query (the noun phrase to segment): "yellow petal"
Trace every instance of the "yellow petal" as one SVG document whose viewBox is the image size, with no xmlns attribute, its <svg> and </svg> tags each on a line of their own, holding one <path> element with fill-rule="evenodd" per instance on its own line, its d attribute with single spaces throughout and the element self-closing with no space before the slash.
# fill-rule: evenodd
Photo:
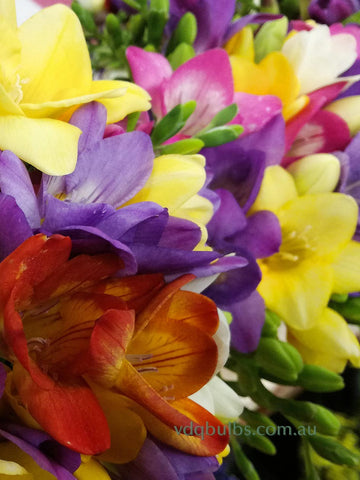
<svg viewBox="0 0 360 480">
<path fill-rule="evenodd" d="M 350 96 L 336 101 L 325 107 L 325 110 L 332 112 L 336 114 L 342 118 L 347 124 L 349 128 L 351 136 L 354 136 L 360 129 L 360 117 L 359 113 L 360 105 L 360 94 L 355 96 Z"/>
<path fill-rule="evenodd" d="M 297 242 L 296 250 L 302 250 L 306 257 L 316 257 L 328 262 L 332 262 L 353 237 L 357 223 L 358 213 L 358 208 L 354 199 L 350 196 L 339 193 L 322 193 L 318 194 L 311 194 L 299 197 L 285 204 L 277 213 L 281 226 L 283 234 L 283 243 L 286 236 L 291 243 L 291 235 Z"/>
<path fill-rule="evenodd" d="M 306 330 L 292 330 L 290 334 L 298 340 L 308 351 L 314 352 L 311 356 L 311 361 L 316 364 L 324 366 L 329 368 L 329 365 L 324 365 L 319 361 L 324 359 L 328 355 L 345 363 L 349 359 L 356 367 L 360 367 L 360 347 L 358 341 L 345 320 L 336 312 L 326 307 L 322 315 L 319 316 L 317 321 L 313 328 Z M 310 360 L 309 356 L 303 359 L 308 362 Z M 316 352 L 320 355 L 317 357 Z"/>
<path fill-rule="evenodd" d="M 11 150 L 23 160 L 28 163 L 34 166 L 45 173 L 53 175 L 64 175 L 72 172 L 76 166 L 78 140 L 81 132 L 78 128 L 63 122 L 57 120 L 47 119 L 31 119 L 24 117 L 10 116 L 0 116 L 0 148 L 3 150 Z"/>
<path fill-rule="evenodd" d="M 263 297 L 268 308 L 278 314 L 285 322 L 285 323 L 293 328 L 302 329 L 308 329 L 314 325 L 328 303 L 333 283 L 333 273 L 331 267 L 327 265 L 315 264 L 311 261 L 304 261 L 295 265 L 291 268 L 283 269 L 268 268 L 266 259 L 259 262 L 263 275 L 262 279 L 259 285 L 258 290 Z"/>
<path fill-rule="evenodd" d="M 291 65 L 283 54 L 279 52 L 273 52 L 269 54 L 260 62 L 259 66 L 264 76 L 268 79 L 269 87 L 267 94 L 279 96 L 284 106 L 295 100 L 299 94 L 300 88 L 300 84 Z"/>
<path fill-rule="evenodd" d="M 136 203 L 144 201 L 153 201 L 168 209 L 171 214 L 181 207 L 193 196 L 201 189 L 205 181 L 205 169 L 204 171 L 205 160 L 203 156 L 199 155 L 163 155 L 155 159 L 152 173 L 144 187 L 128 204 Z"/>
<path fill-rule="evenodd" d="M 110 480 L 110 477 L 106 471 L 96 460 L 93 458 L 86 462 L 82 462 L 80 466 L 74 473 L 75 478 L 79 480 Z"/>
<path fill-rule="evenodd" d="M 23 115 L 23 113 L 21 109 L 13 100 L 8 93 L 0 83 L 0 115 Z"/>
<path fill-rule="evenodd" d="M 118 88 L 112 90 L 89 94 L 71 98 L 49 102 L 45 102 L 36 104 L 26 103 L 22 103 L 21 107 L 23 111 L 28 117 L 37 118 L 49 117 L 64 118 L 64 113 L 71 107 L 76 106 L 103 98 L 112 98 L 121 96 L 126 94 L 126 88 Z"/>
<path fill-rule="evenodd" d="M 92 82 L 91 89 L 91 93 L 106 92 L 118 88 L 122 88 L 126 89 L 126 93 L 122 96 L 115 98 L 108 98 L 104 95 L 103 99 L 99 98 L 100 103 L 104 104 L 107 109 L 107 123 L 113 123 L 122 119 L 127 115 L 133 112 L 149 110 L 151 106 L 149 94 L 142 88 L 132 83 L 123 81 L 115 81 L 100 80 Z"/>
<path fill-rule="evenodd" d="M 297 197 L 297 192 L 294 180 L 290 174 L 286 170 L 279 166 L 271 166 L 266 168 L 264 176 L 259 193 L 254 203 L 251 208 L 251 213 L 261 210 L 269 210 L 275 213 L 287 202 Z"/>
<path fill-rule="evenodd" d="M 284 106 L 283 111 L 283 116 L 285 121 L 287 122 L 305 108 L 308 104 L 310 100 L 308 96 L 304 95 L 302 95 L 295 100 Z"/>
<path fill-rule="evenodd" d="M 16 13 L 15 4 L 15 0 L 0 0 L 0 16 L 3 16 L 11 27 L 11 28 L 15 29 L 17 28 Z"/>
<path fill-rule="evenodd" d="M 63 5 L 58 4 L 49 8 L 43 9 L 21 25 L 19 29 L 19 36 L 22 46 L 22 55 L 20 77 L 28 83 L 23 84 L 24 103 L 35 103 L 59 100 L 75 97 L 79 94 L 90 92 L 92 77 L 91 63 L 81 25 L 75 13 Z"/>
<path fill-rule="evenodd" d="M 233 36 L 229 40 L 224 47 L 229 55 L 235 55 L 240 56 L 254 62 L 255 54 L 253 35 L 252 27 L 246 26 Z"/>
<path fill-rule="evenodd" d="M 241 92 L 259 95 L 267 94 L 270 88 L 268 78 L 263 73 L 262 69 L 251 60 L 245 57 L 231 55 L 230 59 L 234 81 L 234 90 L 237 92 Z"/>
<path fill-rule="evenodd" d="M 340 254 L 332 265 L 334 272 L 334 284 L 333 291 L 342 294 L 356 292 L 360 291 L 360 243 L 353 241 L 351 241 Z"/>
<path fill-rule="evenodd" d="M 0 457 L 2 460 L 14 462 L 13 467 L 16 473 L 10 474 L 0 469 L 0 480 L 12 480 L 16 479 L 27 480 L 55 480 L 55 476 L 39 467 L 35 461 L 27 454 L 14 444 L 7 442 L 0 442 Z M 8 466 L 8 470 L 12 467 Z M 5 467 L 3 463 L 3 468 Z"/>
</svg>

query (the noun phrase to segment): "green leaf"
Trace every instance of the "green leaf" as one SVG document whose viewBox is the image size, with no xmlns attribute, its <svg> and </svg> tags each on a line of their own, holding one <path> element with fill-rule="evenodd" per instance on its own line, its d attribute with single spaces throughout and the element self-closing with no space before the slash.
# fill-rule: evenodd
<svg viewBox="0 0 360 480">
<path fill-rule="evenodd" d="M 200 139 L 204 142 L 205 147 L 213 147 L 217 146 L 236 140 L 243 131 L 243 127 L 240 125 L 233 125 L 229 126 L 220 126 L 195 136 Z"/>
<path fill-rule="evenodd" d="M 155 127 L 151 135 L 154 146 L 157 146 L 161 144 L 165 141 L 172 137 L 182 129 L 185 124 L 187 120 L 194 111 L 196 107 L 196 101 L 190 101 L 182 105 L 178 105 L 175 107 L 163 117 Z"/>
<path fill-rule="evenodd" d="M 206 130 L 210 129 L 211 128 L 224 125 L 234 119 L 238 112 L 238 108 L 237 104 L 234 103 L 226 107 L 220 111 L 214 116 Z"/>
<path fill-rule="evenodd" d="M 341 22 L 345 25 L 351 23 L 353 23 L 360 24 L 360 11 L 358 11 L 356 12 L 345 19 Z"/>
<path fill-rule="evenodd" d="M 191 139 L 186 139 L 175 142 L 171 144 L 165 145 L 160 147 L 161 154 L 184 154 L 182 155 L 191 154 L 195 154 L 199 152 L 203 148 L 204 144 L 201 140 L 193 138 L 189 138 Z"/>
</svg>

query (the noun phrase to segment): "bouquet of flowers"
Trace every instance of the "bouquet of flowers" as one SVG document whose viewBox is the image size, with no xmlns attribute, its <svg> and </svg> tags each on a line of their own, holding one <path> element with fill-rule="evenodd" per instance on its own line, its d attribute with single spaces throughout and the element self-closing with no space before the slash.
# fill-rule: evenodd
<svg viewBox="0 0 360 480">
<path fill-rule="evenodd" d="M 0 319 L 0 479 L 155 480 L 360 479 L 360 451 L 357 444 L 358 417 L 347 418 L 325 407 L 327 394 L 344 389 L 346 374 L 360 368 L 358 329 L 360 322 L 360 5 L 351 0 L 305 1 L 167 0 L 50 1 L 0 0 Z M 272 476 L 261 471 L 265 456 L 282 457 L 276 441 L 281 437 L 297 437 L 289 447 L 301 460 L 296 468 Z"/>
</svg>

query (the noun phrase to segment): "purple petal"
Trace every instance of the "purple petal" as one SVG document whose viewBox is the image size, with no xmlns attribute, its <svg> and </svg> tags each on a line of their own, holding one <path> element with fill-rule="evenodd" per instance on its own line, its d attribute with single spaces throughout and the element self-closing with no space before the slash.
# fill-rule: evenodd
<svg viewBox="0 0 360 480">
<path fill-rule="evenodd" d="M 250 251 L 255 258 L 265 258 L 279 251 L 282 239 L 281 230 L 278 218 L 271 211 L 260 211 L 247 218 L 248 222 L 246 228 L 238 234 L 234 240 L 237 246 L 245 248 Z"/>
<path fill-rule="evenodd" d="M 85 149 L 91 149 L 97 142 L 102 140 L 103 138 L 106 125 L 107 113 L 105 106 L 97 102 L 92 102 L 81 107 L 74 112 L 69 123 L 78 127 L 83 133 L 80 135 L 78 147 L 78 154 L 82 153 Z"/>
<path fill-rule="evenodd" d="M 351 0 L 312 0 L 308 8 L 309 16 L 318 22 L 323 23 L 330 25 L 334 23 L 342 21 L 360 8 L 359 2 Z"/>
<path fill-rule="evenodd" d="M 1 424 L 0 435 L 13 443 L 26 453 L 31 456 L 40 467 L 54 475 L 59 480 L 75 480 L 75 477 L 69 472 L 74 472 L 80 465 L 81 461 L 80 454 L 69 450 L 60 445 L 56 445 L 55 441 L 45 433 L 17 425 L 5 424 Z M 58 458 L 52 459 L 49 453 L 57 453 Z"/>
<path fill-rule="evenodd" d="M 88 203 L 107 203 L 117 208 L 134 196 L 145 184 L 152 170 L 154 154 L 150 137 L 142 132 L 131 132 L 105 139 L 92 146 L 91 150 L 86 150 L 79 156 L 75 171 L 71 174 L 66 176 L 66 192 L 71 202 Z"/>
<path fill-rule="evenodd" d="M 114 208 L 106 204 L 86 204 L 67 202 L 59 200 L 49 195 L 45 195 L 44 200 L 44 221 L 41 228 L 50 232 L 55 232 L 65 227 L 77 225 L 82 226 L 97 226 L 98 223 L 105 218 L 110 216 L 115 211 Z"/>
<path fill-rule="evenodd" d="M 131 46 L 126 51 L 126 56 L 130 66 L 132 75 L 135 83 L 143 88 L 149 93 L 152 98 L 152 110 L 157 117 L 161 117 L 163 112 L 161 107 L 162 103 L 162 87 L 165 81 L 170 78 L 173 72 L 169 63 L 163 55 L 152 52 L 148 52 L 137 47 Z"/>
<path fill-rule="evenodd" d="M 171 13 L 179 20 L 183 14 L 189 11 L 195 15 L 197 22 L 198 31 L 194 46 L 198 53 L 217 47 L 222 46 L 223 42 L 223 38 L 233 17 L 235 9 L 235 0 L 218 0 L 215 2 L 211 0 L 171 0 Z"/>
<path fill-rule="evenodd" d="M 30 177 L 26 168 L 22 161 L 13 153 L 9 151 L 5 151 L 0 154 L 0 184 L 1 192 L 11 196 L 15 199 L 17 204 L 24 213 L 29 223 L 32 228 L 38 228 L 40 225 L 40 214 L 34 190 Z"/>
<path fill-rule="evenodd" d="M 227 54 L 224 50 L 218 49 L 214 49 L 208 51 L 189 60 L 178 68 L 164 86 L 164 106 L 167 113 L 169 111 L 177 105 L 192 100 L 197 102 L 196 109 L 187 122 L 182 132 L 185 135 L 192 135 L 203 129 L 221 109 L 231 104 L 233 100 L 233 80 L 230 62 Z"/>
<path fill-rule="evenodd" d="M 172 217 L 170 216 L 167 224 L 160 241 L 159 246 L 176 248 L 184 250 L 193 250 L 199 242 L 201 238 L 201 229 L 194 223 L 184 219 Z"/>
<path fill-rule="evenodd" d="M 160 272 L 166 274 L 183 273 L 187 273 L 192 271 L 198 267 L 205 267 L 220 256 L 216 252 L 200 251 L 190 251 L 154 246 L 135 244 L 128 244 L 134 254 L 138 263 L 138 269 L 139 273 L 153 273 Z"/>
<path fill-rule="evenodd" d="M 201 457 L 184 453 L 180 451 L 165 445 L 161 445 L 163 453 L 168 459 L 171 464 L 175 469 L 179 476 L 184 475 L 186 479 L 193 477 L 188 474 L 206 474 L 218 470 L 219 464 L 216 457 Z"/>
<path fill-rule="evenodd" d="M 168 216 L 167 210 L 155 203 L 151 202 L 141 202 L 136 204 L 130 205 L 117 210 L 111 215 L 100 221 L 97 225 L 98 228 L 108 235 L 125 243 L 130 242 L 144 241 L 145 243 L 156 244 L 159 242 L 167 222 Z"/>
<path fill-rule="evenodd" d="M 233 320 L 230 325 L 231 337 L 231 345 L 237 350 L 243 353 L 250 353 L 256 349 L 261 336 L 261 332 L 265 318 L 265 306 L 262 298 L 255 290 L 248 298 L 240 302 L 234 303 L 229 310 L 233 316 Z"/>
<path fill-rule="evenodd" d="M 133 275 L 137 273 L 137 264 L 133 252 L 128 246 L 109 236 L 97 228 L 86 226 L 71 226 L 60 229 L 57 233 L 62 234 L 71 238 L 72 242 L 72 255 L 83 254 L 98 254 L 106 252 L 117 254 L 124 263 L 123 267 L 118 273 L 120 276 Z"/>
<path fill-rule="evenodd" d="M 237 256 L 225 256 L 210 264 L 192 269 L 188 272 L 193 274 L 199 278 L 208 277 L 222 273 L 232 270 L 242 268 L 248 266 L 248 261 L 245 257 Z"/>
<path fill-rule="evenodd" d="M 224 43 L 226 42 L 233 36 L 242 29 L 249 24 L 253 23 L 260 24 L 265 23 L 269 21 L 278 19 L 283 17 L 281 15 L 265 14 L 261 13 L 259 14 L 251 14 L 240 18 L 231 24 L 228 28 L 225 35 L 224 40 L 223 38 Z"/>
<path fill-rule="evenodd" d="M 261 272 L 254 258 L 247 251 L 239 249 L 237 253 L 248 261 L 247 265 L 241 268 L 236 269 L 220 274 L 216 281 L 203 292 L 207 296 L 214 300 L 219 307 L 225 310 L 229 310 L 229 306 L 235 302 L 246 299 L 256 288 L 261 278 Z"/>
<path fill-rule="evenodd" d="M 244 213 L 231 192 L 227 190 L 220 189 L 215 191 L 219 196 L 221 202 L 220 206 L 213 216 L 207 226 L 209 237 L 208 243 L 218 251 L 226 254 L 234 251 L 233 246 L 233 239 L 247 226 L 247 220 Z"/>
<path fill-rule="evenodd" d="M 235 92 L 234 97 L 234 102 L 239 106 L 239 113 L 230 124 L 241 124 L 244 128 L 243 136 L 257 131 L 264 127 L 272 118 L 281 113 L 282 109 L 282 103 L 278 97 L 271 95 L 256 95 L 240 92 Z"/>
<path fill-rule="evenodd" d="M 0 193 L 0 211 L 2 212 L 0 218 L 0 260 L 4 259 L 22 243 L 33 234 L 32 230 L 29 225 L 23 211 L 19 207 L 13 197 Z"/>
</svg>

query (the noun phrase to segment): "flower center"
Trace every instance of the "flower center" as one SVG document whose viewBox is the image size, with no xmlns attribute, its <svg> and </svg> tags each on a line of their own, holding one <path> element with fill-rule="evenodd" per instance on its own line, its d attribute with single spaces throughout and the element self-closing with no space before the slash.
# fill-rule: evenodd
<svg viewBox="0 0 360 480">
<path fill-rule="evenodd" d="M 279 252 L 260 261 L 260 263 L 274 269 L 283 269 L 290 268 L 297 265 L 300 262 L 311 256 L 314 250 L 315 250 L 311 242 L 311 236 L 308 234 L 311 233 L 312 226 L 308 225 L 301 232 L 294 230 L 288 232 L 285 228 L 282 232 L 282 243 Z"/>
</svg>

